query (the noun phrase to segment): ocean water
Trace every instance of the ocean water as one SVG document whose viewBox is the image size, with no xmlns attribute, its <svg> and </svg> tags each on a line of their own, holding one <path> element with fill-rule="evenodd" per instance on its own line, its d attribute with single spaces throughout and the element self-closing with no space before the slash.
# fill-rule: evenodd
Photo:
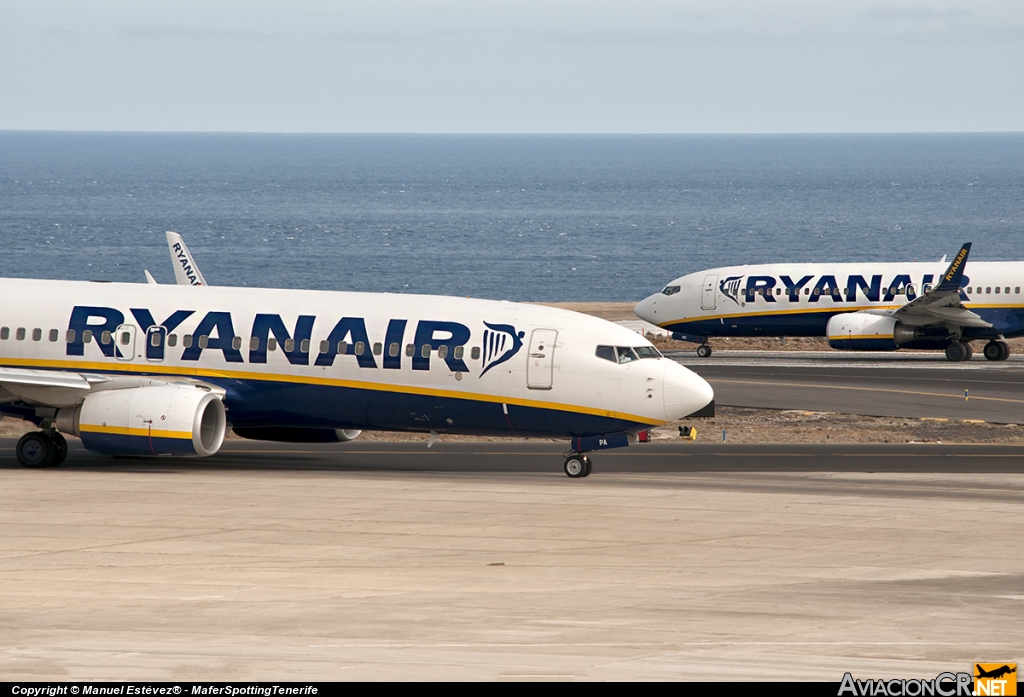
<svg viewBox="0 0 1024 697">
<path fill-rule="evenodd" d="M 140 281 L 146 268 L 161 282 L 174 282 L 163 231 L 182 233 L 210 284 L 445 294 L 516 300 L 579 301 L 635 301 L 682 274 L 728 264 L 782 261 L 876 261 L 936 259 L 973 240 L 973 259 L 1024 259 L 1024 134 L 717 136 L 567 136 L 175 134 L 0 132 L 0 276 Z"/>
</svg>

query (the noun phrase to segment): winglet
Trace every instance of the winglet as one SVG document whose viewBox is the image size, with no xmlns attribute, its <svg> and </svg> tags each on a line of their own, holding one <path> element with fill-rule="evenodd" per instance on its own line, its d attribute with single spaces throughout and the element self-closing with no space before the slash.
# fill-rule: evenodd
<svg viewBox="0 0 1024 697">
<path fill-rule="evenodd" d="M 933 289 L 936 291 L 959 291 L 962 285 L 963 274 L 972 244 L 969 242 L 964 244 L 942 277 L 941 282 Z"/>
<path fill-rule="evenodd" d="M 171 231 L 166 231 L 166 237 L 174 268 L 177 285 L 203 286 L 208 285 L 180 235 Z"/>
<path fill-rule="evenodd" d="M 152 276 L 148 270 L 144 270 L 145 277 L 148 284 L 152 285 L 156 285 L 158 284 L 154 277 Z"/>
</svg>

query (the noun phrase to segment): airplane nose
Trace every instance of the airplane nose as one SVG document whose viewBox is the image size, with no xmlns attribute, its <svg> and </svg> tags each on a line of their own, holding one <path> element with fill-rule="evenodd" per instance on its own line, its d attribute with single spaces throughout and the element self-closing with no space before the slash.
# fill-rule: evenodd
<svg viewBox="0 0 1024 697">
<path fill-rule="evenodd" d="M 658 295 L 653 295 L 644 299 L 637 304 L 634 309 L 635 314 L 642 319 L 653 324 L 657 324 L 657 316 L 656 312 Z"/>
<path fill-rule="evenodd" d="M 664 405 L 667 420 L 675 420 L 683 418 L 702 409 L 712 402 L 714 398 L 713 388 L 701 377 L 684 367 L 674 362 L 670 362 L 665 371 L 663 391 Z"/>
</svg>

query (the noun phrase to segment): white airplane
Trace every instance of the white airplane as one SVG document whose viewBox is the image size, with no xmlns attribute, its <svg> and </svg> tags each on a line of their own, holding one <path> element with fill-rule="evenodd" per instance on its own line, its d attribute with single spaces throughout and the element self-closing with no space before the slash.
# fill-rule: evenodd
<svg viewBox="0 0 1024 697">
<path fill-rule="evenodd" d="M 937 263 L 823 264 L 787 263 L 716 268 L 680 277 L 638 304 L 634 312 L 643 319 L 673 332 L 674 338 L 699 343 L 698 356 L 711 356 L 710 337 L 775 337 L 826 336 L 833 349 L 885 351 L 907 348 L 944 350 L 949 361 L 968 361 L 973 354 L 970 341 L 986 340 L 983 353 L 988 360 L 1005 360 L 1010 352 L 1004 339 L 1024 335 L 1024 297 L 1022 293 L 1024 262 L 968 262 L 971 243 L 966 243 L 947 268 L 944 259 Z"/>
<path fill-rule="evenodd" d="M 67 456 L 66 434 L 79 437 L 87 450 L 112 455 L 215 455 L 229 427 L 242 437 L 292 442 L 345 442 L 367 429 L 431 433 L 431 442 L 443 433 L 571 438 L 563 469 L 569 477 L 586 477 L 592 470 L 587 452 L 645 441 L 651 427 L 689 416 L 713 414 L 713 390 L 703 379 L 667 358 L 638 334 L 603 320 L 555 308 L 498 301 L 434 296 L 217 287 L 171 285 L 0 279 L 0 414 L 32 421 L 42 429 L 25 435 L 17 445 L 17 458 L 26 467 L 56 466 Z M 190 255 L 188 266 L 202 279 Z"/>
</svg>

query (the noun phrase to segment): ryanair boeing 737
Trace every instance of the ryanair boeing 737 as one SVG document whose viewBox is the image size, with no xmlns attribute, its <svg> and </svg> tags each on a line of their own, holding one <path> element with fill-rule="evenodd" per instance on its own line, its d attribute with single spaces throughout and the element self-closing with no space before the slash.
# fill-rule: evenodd
<svg viewBox="0 0 1024 697">
<path fill-rule="evenodd" d="M 415 295 L 209 287 L 185 248 L 168 235 L 173 259 L 181 268 L 176 285 L 142 284 L 0 279 L 0 414 L 29 420 L 41 428 L 19 440 L 16 456 L 25 467 L 57 466 L 68 454 L 64 434 L 79 437 L 87 450 L 112 455 L 214 455 L 230 427 L 241 437 L 291 442 L 342 442 L 356 438 L 363 429 L 423 432 L 461 434 L 571 438 L 563 469 L 571 477 L 588 476 L 592 466 L 586 452 L 645 441 L 650 427 L 713 409 L 713 390 L 703 379 L 665 357 L 648 341 L 623 327 L 589 316 L 549 307 L 476 299 Z"/>
<path fill-rule="evenodd" d="M 634 312 L 641 318 L 673 332 L 675 338 L 699 343 L 698 356 L 711 356 L 710 337 L 802 337 L 825 336 L 834 349 L 888 351 L 904 348 L 944 350 L 949 361 L 963 361 L 972 358 L 972 341 L 985 341 L 984 356 L 990 360 L 1005 360 L 1010 352 L 1005 339 L 1024 335 L 1024 297 L 1022 293 L 1024 262 L 968 262 L 971 243 L 965 243 L 949 266 L 932 263 L 830 264 L 787 263 L 710 269 L 678 278 L 637 305 Z"/>
</svg>

